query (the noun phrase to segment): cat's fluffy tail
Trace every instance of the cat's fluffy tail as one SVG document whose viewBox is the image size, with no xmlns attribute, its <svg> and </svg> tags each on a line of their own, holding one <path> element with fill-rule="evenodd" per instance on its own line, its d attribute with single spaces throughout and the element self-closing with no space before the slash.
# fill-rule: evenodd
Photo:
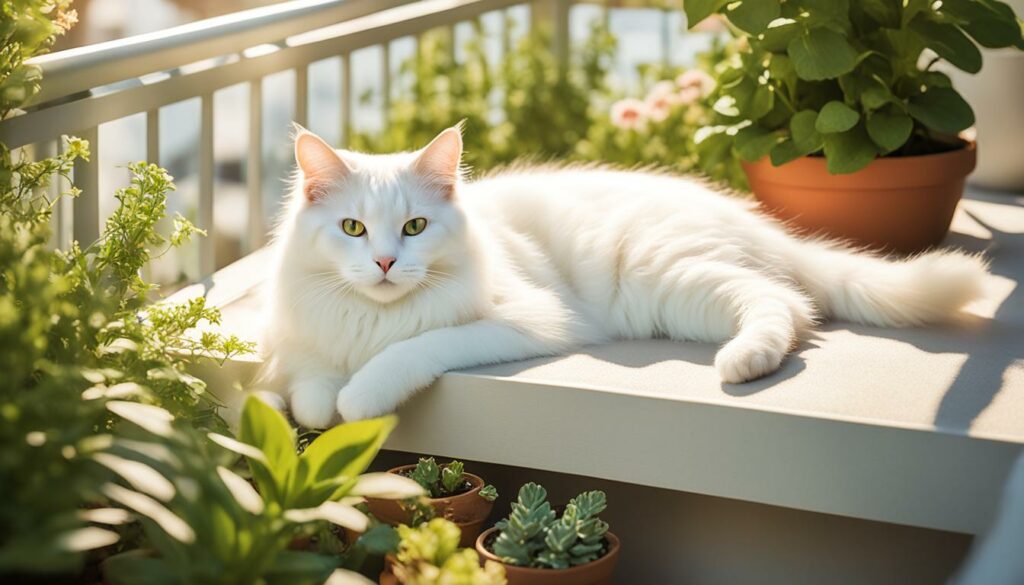
<svg viewBox="0 0 1024 585">
<path fill-rule="evenodd" d="M 860 253 L 826 242 L 804 241 L 795 252 L 793 260 L 798 279 L 815 300 L 822 316 L 881 326 L 900 327 L 955 320 L 961 308 L 982 295 L 987 271 L 987 262 L 979 256 L 950 251 L 935 251 L 900 260 L 891 260 L 868 254 Z"/>
</svg>

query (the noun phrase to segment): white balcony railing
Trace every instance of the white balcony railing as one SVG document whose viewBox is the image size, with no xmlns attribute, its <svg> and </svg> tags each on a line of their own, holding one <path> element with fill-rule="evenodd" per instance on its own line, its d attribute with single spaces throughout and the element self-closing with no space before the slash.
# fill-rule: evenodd
<svg viewBox="0 0 1024 585">
<path fill-rule="evenodd" d="M 327 60 L 340 60 L 339 134 L 342 146 L 348 142 L 356 110 L 351 55 L 358 50 L 379 45 L 382 106 L 385 111 L 392 92 L 389 48 L 395 39 L 418 36 L 436 27 L 454 30 L 458 23 L 477 20 L 487 13 L 500 14 L 504 24 L 514 6 L 528 6 L 530 21 L 547 20 L 553 29 L 553 51 L 562 59 L 568 58 L 570 0 L 550 0 L 528 3 L 516 0 L 299 0 L 245 11 L 157 32 L 50 54 L 34 59 L 44 72 L 43 89 L 26 113 L 0 122 L 0 139 L 12 148 L 27 147 L 52 153 L 61 135 L 76 135 L 90 141 L 94 157 L 75 166 L 74 181 L 83 193 L 75 201 L 65 201 L 56 212 L 56 244 L 65 245 L 72 239 L 89 243 L 97 237 L 101 223 L 101 173 L 109 171 L 95 154 L 104 149 L 99 127 L 138 115 L 145 115 L 145 160 L 168 166 L 161 154 L 161 109 L 192 98 L 199 100 L 197 201 L 192 220 L 211 235 L 198 243 L 198 267 L 189 274 L 195 281 L 210 275 L 216 268 L 264 245 L 267 231 L 267 185 L 280 185 L 267 180 L 264 122 L 264 79 L 281 72 L 294 71 L 292 119 L 308 126 L 312 64 Z M 248 196 L 244 245 L 230 252 L 231 257 L 215 257 L 215 168 L 214 137 L 219 124 L 214 106 L 216 93 L 239 84 L 246 85 L 248 108 L 247 146 L 242 156 Z M 653 37 L 659 48 L 667 54 L 668 26 L 659 26 Z"/>
</svg>

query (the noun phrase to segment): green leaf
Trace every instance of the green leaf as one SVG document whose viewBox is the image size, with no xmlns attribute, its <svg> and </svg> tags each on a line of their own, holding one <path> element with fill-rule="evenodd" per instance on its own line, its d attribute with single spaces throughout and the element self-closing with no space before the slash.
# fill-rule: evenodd
<svg viewBox="0 0 1024 585">
<path fill-rule="evenodd" d="M 772 148 L 779 141 L 779 136 L 768 130 L 756 125 L 750 125 L 738 131 L 734 139 L 734 143 L 737 151 L 743 159 L 752 162 L 760 159 L 768 155 Z"/>
<path fill-rule="evenodd" d="M 815 129 L 822 134 L 826 134 L 844 132 L 852 128 L 859 121 L 860 117 L 859 113 L 842 102 L 833 100 L 825 104 L 818 115 L 815 124 Z"/>
<path fill-rule="evenodd" d="M 775 52 L 785 50 L 789 43 L 801 33 L 802 28 L 795 20 L 787 18 L 778 18 L 769 23 L 767 27 L 759 37 L 758 45 L 764 50 L 770 52 Z"/>
<path fill-rule="evenodd" d="M 687 27 L 692 28 L 709 16 L 717 12 L 728 3 L 728 0 L 687 0 L 683 6 L 686 15 Z"/>
<path fill-rule="evenodd" d="M 826 25 L 833 29 L 846 30 L 849 26 L 849 0 L 801 0 L 800 7 L 808 13 L 808 23 L 813 26 Z"/>
<path fill-rule="evenodd" d="M 1012 46 L 1021 39 L 1021 28 L 1010 9 L 1008 18 L 997 2 L 988 3 L 975 0 L 944 0 L 941 7 L 941 12 L 951 15 L 959 20 L 961 28 L 983 46 L 990 48 L 999 48 Z M 1003 4 L 1006 9 L 1010 8 Z"/>
<path fill-rule="evenodd" d="M 956 26 L 949 24 L 936 22 L 923 18 L 916 18 L 910 25 L 911 29 L 921 35 L 925 41 L 925 45 L 951 64 L 969 73 L 977 73 L 982 68 L 982 56 L 976 45 Z"/>
<path fill-rule="evenodd" d="M 781 11 L 778 0 L 742 0 L 739 4 L 730 5 L 731 9 L 726 13 L 730 21 L 739 28 L 755 36 L 765 30 L 769 23 L 779 17 Z"/>
<path fill-rule="evenodd" d="M 857 0 L 855 6 L 861 10 L 884 27 L 889 28 L 900 28 L 900 10 L 902 2 L 898 0 Z"/>
<path fill-rule="evenodd" d="M 910 99 L 908 110 L 912 116 L 930 129 L 949 134 L 955 134 L 973 125 L 975 121 L 974 113 L 970 106 L 955 89 L 941 87 L 933 87 L 921 94 Z"/>
<path fill-rule="evenodd" d="M 913 120 L 904 113 L 894 113 L 876 112 L 869 117 L 866 125 L 866 129 L 871 139 L 881 148 L 883 153 L 891 152 L 903 146 L 911 135 L 913 128 Z"/>
<path fill-rule="evenodd" d="M 824 143 L 822 135 L 815 129 L 818 113 L 812 110 L 803 110 L 794 114 L 790 121 L 790 131 L 794 149 L 798 154 L 793 157 L 806 155 L 821 149 Z M 780 155 L 789 153 L 785 150 L 791 147 L 784 147 Z"/>
<path fill-rule="evenodd" d="M 283 489 L 289 476 L 297 465 L 297 460 L 294 431 L 282 414 L 255 396 L 250 396 L 244 406 L 240 424 L 239 439 L 260 449 L 266 457 L 269 464 L 269 475 L 262 465 L 250 465 L 254 477 L 262 490 L 269 490 L 273 493 Z M 267 485 L 268 480 L 272 480 L 272 485 Z M 264 491 L 265 498 L 270 496 Z"/>
<path fill-rule="evenodd" d="M 759 120 L 770 112 L 774 106 L 774 90 L 771 86 L 764 84 L 759 84 L 751 96 L 749 107 L 746 112 L 747 116 L 752 120 Z"/>
<path fill-rule="evenodd" d="M 397 423 L 397 418 L 393 416 L 384 417 L 342 424 L 324 433 L 314 440 L 300 458 L 307 463 L 310 476 L 317 481 L 339 477 L 355 478 L 365 470 Z"/>
<path fill-rule="evenodd" d="M 780 166 L 786 163 L 799 158 L 805 155 L 792 139 L 787 139 L 773 146 L 770 152 L 770 160 L 773 166 Z"/>
<path fill-rule="evenodd" d="M 866 132 L 863 124 L 859 124 L 846 132 L 825 135 L 824 150 L 828 165 L 828 171 L 832 174 L 845 174 L 855 172 L 863 168 L 876 159 L 877 149 Z"/>
<path fill-rule="evenodd" d="M 790 41 L 787 48 L 787 52 L 793 63 L 797 75 L 803 80 L 817 80 L 832 79 L 849 72 L 855 67 L 858 54 L 843 35 L 831 30 L 818 28 Z"/>
<path fill-rule="evenodd" d="M 874 78 L 867 82 L 862 91 L 860 97 L 861 103 L 866 110 L 876 110 L 881 108 L 887 104 L 895 102 L 896 98 L 892 93 L 890 89 L 879 80 Z"/>
<path fill-rule="evenodd" d="M 286 550 L 278 553 L 273 563 L 264 576 L 268 585 L 292 585 L 315 584 L 323 583 L 340 564 L 340 558 L 333 556 L 323 555 L 311 552 Z"/>
<path fill-rule="evenodd" d="M 178 585 L 179 582 L 174 572 L 163 559 L 147 556 L 142 551 L 134 550 L 110 556 L 103 563 L 103 572 L 106 579 L 112 585 Z"/>
<path fill-rule="evenodd" d="M 358 538 L 358 545 L 364 548 L 372 554 L 381 555 L 397 552 L 399 543 L 399 536 L 396 530 L 392 527 L 386 524 L 376 524 Z"/>
</svg>

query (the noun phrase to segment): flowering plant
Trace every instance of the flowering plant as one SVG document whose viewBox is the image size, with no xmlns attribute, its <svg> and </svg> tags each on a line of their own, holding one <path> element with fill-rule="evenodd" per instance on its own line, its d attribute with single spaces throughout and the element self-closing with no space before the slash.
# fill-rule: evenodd
<svg viewBox="0 0 1024 585">
<path fill-rule="evenodd" d="M 683 70 L 664 70 L 651 68 L 647 73 L 650 88 L 642 98 L 629 96 L 621 98 L 594 115 L 586 139 L 577 144 L 575 156 L 584 160 L 608 161 L 625 166 L 658 165 L 682 172 L 700 171 L 714 180 L 723 182 L 734 188 L 746 189 L 745 178 L 729 148 L 703 150 L 698 147 L 703 129 L 722 123 L 722 117 L 711 108 L 716 86 L 715 65 L 736 51 L 735 43 L 715 42 L 710 50 L 699 55 L 696 66 Z M 601 110 L 596 104 L 594 110 Z"/>
</svg>

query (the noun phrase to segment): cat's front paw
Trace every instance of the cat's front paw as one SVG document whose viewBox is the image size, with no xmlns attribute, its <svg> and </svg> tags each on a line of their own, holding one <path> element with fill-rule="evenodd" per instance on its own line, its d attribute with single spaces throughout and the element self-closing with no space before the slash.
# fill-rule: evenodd
<svg viewBox="0 0 1024 585">
<path fill-rule="evenodd" d="M 714 364 L 723 382 L 728 383 L 741 383 L 753 380 L 772 373 L 778 370 L 786 352 L 765 345 L 755 344 L 745 340 L 734 339 L 721 348 L 715 357 Z"/>
<path fill-rule="evenodd" d="M 360 383 L 357 379 L 354 379 L 339 392 L 336 401 L 336 409 L 342 420 L 348 422 L 381 416 L 392 410 L 383 404 L 372 388 Z"/>
<path fill-rule="evenodd" d="M 296 422 L 304 427 L 314 429 L 325 429 L 337 423 L 337 412 L 335 408 L 336 397 L 338 393 L 335 381 L 326 380 L 308 380 L 295 383 L 292 387 L 290 401 L 291 413 Z"/>
</svg>

